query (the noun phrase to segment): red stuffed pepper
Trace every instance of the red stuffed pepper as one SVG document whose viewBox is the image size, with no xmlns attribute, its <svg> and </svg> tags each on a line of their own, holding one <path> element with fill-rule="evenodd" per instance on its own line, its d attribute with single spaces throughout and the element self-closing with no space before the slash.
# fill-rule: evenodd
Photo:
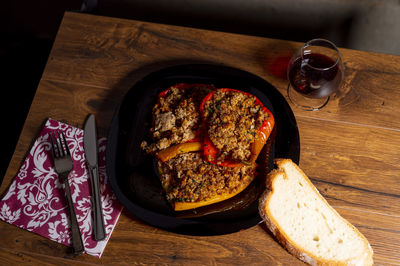
<svg viewBox="0 0 400 266">
<path fill-rule="evenodd" d="M 211 163 L 227 167 L 234 167 L 255 163 L 257 158 L 270 135 L 275 123 L 273 115 L 254 95 L 234 89 L 224 88 L 210 93 L 203 99 L 200 106 L 200 110 L 204 125 L 205 131 L 203 143 L 204 156 L 207 161 Z"/>
<path fill-rule="evenodd" d="M 202 135 L 202 123 L 199 108 L 202 98 L 216 88 L 207 84 L 186 84 L 182 83 L 170 87 L 158 94 L 157 102 L 153 108 L 152 113 L 152 126 L 150 129 L 150 135 L 152 139 L 152 143 L 142 142 L 142 147 L 148 154 L 155 154 L 170 148 L 169 150 L 162 153 L 162 158 L 168 158 L 178 151 L 192 150 L 199 145 L 191 145 L 187 146 L 179 144 L 194 142 L 201 142 L 203 138 Z M 181 145 L 178 147 L 172 148 L 175 145 Z"/>
<path fill-rule="evenodd" d="M 168 97 L 173 94 L 174 94 L 176 90 L 181 91 L 186 91 L 189 93 L 185 96 L 181 98 L 185 99 L 183 100 L 180 99 L 179 107 L 184 108 L 192 102 L 196 105 L 194 109 L 196 109 L 200 103 L 196 100 L 201 98 L 201 94 L 207 93 L 212 89 L 209 85 L 201 84 L 194 84 L 180 83 L 167 89 L 163 91 L 158 94 L 157 104 L 158 106 L 162 105 L 162 101 L 168 101 Z M 194 132 L 195 136 L 191 139 L 187 140 L 184 140 L 184 142 L 197 142 L 202 140 L 202 130 L 199 126 Z M 193 91 L 195 91 L 198 95 L 194 94 Z M 176 99 L 172 100 L 176 102 Z M 168 109 L 164 111 L 169 111 Z"/>
</svg>

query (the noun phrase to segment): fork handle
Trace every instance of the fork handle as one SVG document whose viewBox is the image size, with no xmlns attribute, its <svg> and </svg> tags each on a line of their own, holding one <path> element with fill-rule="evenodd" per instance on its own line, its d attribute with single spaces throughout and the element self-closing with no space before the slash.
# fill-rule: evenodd
<svg viewBox="0 0 400 266">
<path fill-rule="evenodd" d="M 68 174 L 65 174 L 61 176 L 64 181 L 66 196 L 68 203 L 70 217 L 71 223 L 72 245 L 75 254 L 80 254 L 84 252 L 84 246 L 82 240 L 76 215 L 74 209 L 73 201 L 72 200 L 70 188 L 68 180 Z"/>
</svg>

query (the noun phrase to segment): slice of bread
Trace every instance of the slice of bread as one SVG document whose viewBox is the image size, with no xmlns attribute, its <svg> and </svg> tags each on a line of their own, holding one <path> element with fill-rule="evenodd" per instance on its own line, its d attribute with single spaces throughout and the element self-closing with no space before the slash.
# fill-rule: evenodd
<svg viewBox="0 0 400 266">
<path fill-rule="evenodd" d="M 259 206 L 259 211 L 267 226 L 284 248 L 301 260 L 312 265 L 373 265 L 373 251 L 367 239 L 352 225 L 337 213 L 321 195 L 301 169 L 289 159 L 278 159 L 274 161 L 277 166 L 267 177 L 267 189 L 260 199 Z"/>
</svg>

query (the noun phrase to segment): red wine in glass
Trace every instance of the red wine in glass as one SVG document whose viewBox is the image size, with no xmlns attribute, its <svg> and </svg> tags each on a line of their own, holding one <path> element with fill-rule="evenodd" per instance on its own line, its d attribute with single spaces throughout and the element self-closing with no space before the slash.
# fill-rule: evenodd
<svg viewBox="0 0 400 266">
<path fill-rule="evenodd" d="M 315 39 L 308 42 L 293 56 L 288 69 L 288 78 L 290 82 L 288 89 L 288 95 L 290 100 L 297 106 L 307 110 L 318 110 L 325 106 L 329 100 L 329 96 L 335 93 L 340 86 L 343 79 L 343 67 L 339 52 L 335 45 L 327 40 L 319 39 Z"/>
<path fill-rule="evenodd" d="M 311 53 L 295 59 L 289 70 L 289 79 L 294 89 L 298 92 L 312 98 L 322 98 L 331 95 L 336 89 L 340 83 L 342 78 L 342 74 L 340 69 L 331 58 L 322 54 L 315 53 Z"/>
</svg>

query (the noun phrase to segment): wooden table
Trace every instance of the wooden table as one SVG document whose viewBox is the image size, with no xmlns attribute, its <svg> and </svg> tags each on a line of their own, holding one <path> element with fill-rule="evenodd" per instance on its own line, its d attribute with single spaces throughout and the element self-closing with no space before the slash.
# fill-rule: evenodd
<svg viewBox="0 0 400 266">
<path fill-rule="evenodd" d="M 10 164 L 0 190 L 0 194 L 4 193 L 16 174 L 43 122 L 49 117 L 67 122 L 81 128 L 88 113 L 94 113 L 97 117 L 100 135 L 106 136 L 115 108 L 132 85 L 143 76 L 157 69 L 179 63 L 206 62 L 234 67 L 251 72 L 270 82 L 284 95 L 287 84 L 281 62 L 295 51 L 302 44 L 293 42 L 126 20 L 66 12 Z M 298 123 L 301 142 L 300 166 L 309 175 L 316 186 L 338 212 L 356 226 L 369 240 L 374 250 L 374 263 L 383 265 L 400 264 L 400 95 L 400 57 L 345 49 L 341 49 L 346 71 L 345 87 L 350 96 L 330 102 L 326 108 L 317 112 L 307 112 L 292 107 Z M 205 237 L 179 235 L 149 226 L 124 210 L 101 259 L 86 255 L 75 257 L 67 252 L 67 247 L 0 221 L 0 264 L 11 263 L 69 264 L 73 262 L 111 264 L 171 264 L 279 264 L 292 265 L 302 263 L 282 249 L 262 224 L 233 234 Z"/>
</svg>

